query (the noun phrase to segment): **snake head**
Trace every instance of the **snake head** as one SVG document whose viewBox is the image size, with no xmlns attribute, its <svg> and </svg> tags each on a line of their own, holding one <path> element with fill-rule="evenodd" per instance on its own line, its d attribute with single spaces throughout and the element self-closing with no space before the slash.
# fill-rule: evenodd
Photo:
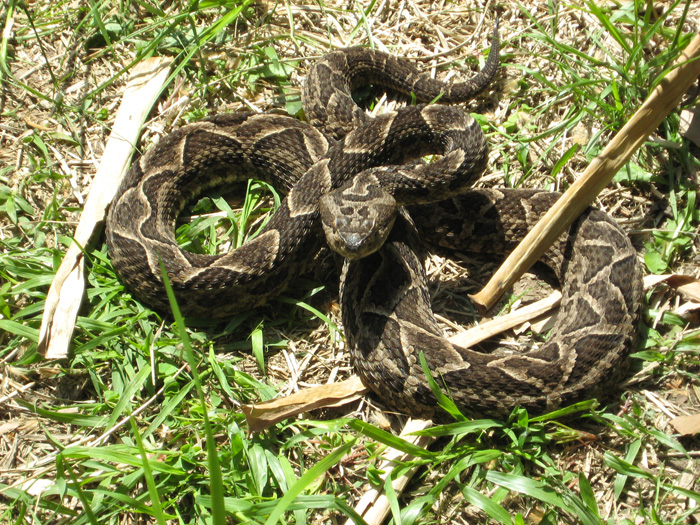
<svg viewBox="0 0 700 525">
<path fill-rule="evenodd" d="M 362 172 L 340 187 L 322 196 L 319 202 L 319 209 L 325 236 L 330 247 L 345 258 L 352 259 L 360 259 L 378 250 L 384 243 L 393 225 L 397 214 L 398 206 L 394 198 L 380 186 L 379 182 L 370 169 Z"/>
</svg>

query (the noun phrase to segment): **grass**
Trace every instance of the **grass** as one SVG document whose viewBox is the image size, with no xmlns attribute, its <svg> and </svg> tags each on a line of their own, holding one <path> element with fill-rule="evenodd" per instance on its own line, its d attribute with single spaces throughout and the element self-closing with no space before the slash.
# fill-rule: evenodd
<svg viewBox="0 0 700 525">
<path fill-rule="evenodd" d="M 585 402 L 566 411 L 535 417 L 516 409 L 506 421 L 461 419 L 423 431 L 437 440 L 425 451 L 396 436 L 406 418 L 392 414 L 382 423 L 375 400 L 292 419 L 249 437 L 239 405 L 269 398 L 352 373 L 338 328 L 338 309 L 320 283 L 304 278 L 267 306 L 218 323 L 205 319 L 174 321 L 134 300 L 116 277 L 102 240 L 86 247 L 88 288 L 67 361 L 46 363 L 36 352 L 45 295 L 71 237 L 130 68 L 146 56 L 167 54 L 175 59 L 172 79 L 145 130 L 140 149 L 147 149 L 165 131 L 214 113 L 247 109 L 300 114 L 299 87 L 311 59 L 335 47 L 354 44 L 371 45 L 416 58 L 466 45 L 428 62 L 459 76 L 482 61 L 494 14 L 478 2 L 388 4 L 331 2 L 305 5 L 222 1 L 210 2 L 20 2 L 8 0 L 0 12 L 0 115 L 0 523 L 291 523 L 334 523 L 349 515 L 370 480 L 387 487 L 394 523 L 687 523 L 698 519 L 700 456 L 697 436 L 679 436 L 669 421 L 675 416 L 699 412 L 700 333 L 696 307 L 664 286 L 649 290 L 644 332 L 633 363 L 635 373 L 609 407 Z M 692 1 L 663 3 L 497 3 L 504 43 L 503 70 L 491 93 L 473 104 L 492 146 L 490 167 L 481 184 L 565 189 L 634 111 L 696 31 L 700 13 Z M 628 230 L 649 272 L 698 275 L 697 148 L 681 135 L 678 108 L 598 200 Z M 214 192 L 191 210 L 196 219 L 178 230 L 187 249 L 212 253 L 243 243 L 245 231 L 256 232 L 270 203 L 264 187 L 250 185 L 238 207 Z M 457 264 L 434 257 L 435 309 L 446 316 L 454 296 L 464 297 L 470 283 Z M 420 467 L 406 492 L 398 496 L 381 478 L 377 467 L 386 445 L 415 455 L 400 464 L 392 476 Z"/>
</svg>

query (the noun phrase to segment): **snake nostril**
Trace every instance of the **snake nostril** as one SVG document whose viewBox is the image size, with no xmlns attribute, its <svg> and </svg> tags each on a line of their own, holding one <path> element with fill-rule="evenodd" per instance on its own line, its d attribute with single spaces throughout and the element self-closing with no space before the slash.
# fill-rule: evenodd
<svg viewBox="0 0 700 525">
<path fill-rule="evenodd" d="M 336 218 L 335 223 L 336 230 L 341 231 L 346 230 L 348 227 L 350 222 L 348 218 L 344 217 L 340 217 Z"/>
<path fill-rule="evenodd" d="M 349 232 L 347 233 L 341 233 L 340 235 L 343 241 L 349 249 L 354 250 L 361 246 L 367 236 L 357 232 Z"/>
</svg>

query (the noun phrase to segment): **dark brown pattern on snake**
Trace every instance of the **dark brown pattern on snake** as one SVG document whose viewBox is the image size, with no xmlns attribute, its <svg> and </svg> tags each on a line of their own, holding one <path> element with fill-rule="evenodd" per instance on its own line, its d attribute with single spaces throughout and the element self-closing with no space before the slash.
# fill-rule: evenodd
<svg viewBox="0 0 700 525">
<path fill-rule="evenodd" d="M 546 344 L 524 354 L 502 350 L 489 354 L 457 347 L 446 341 L 431 311 L 419 237 L 410 219 L 400 217 L 382 250 L 368 257 L 345 265 L 341 291 L 343 321 L 355 368 L 365 383 L 388 405 L 424 418 L 445 418 L 424 378 L 418 354 L 422 350 L 437 384 L 444 384 L 457 405 L 470 414 L 505 416 L 518 404 L 537 414 L 581 399 L 607 395 L 627 370 L 629 352 L 633 346 L 642 303 L 641 273 L 635 251 L 625 233 L 605 213 L 590 207 L 547 253 L 542 261 L 552 268 L 562 285 L 562 306 Z M 548 191 L 512 190 L 476 190 L 436 205 L 412 207 L 410 212 L 422 237 L 459 252 L 472 251 L 504 255 L 510 251 L 560 195 Z"/>
<path fill-rule="evenodd" d="M 107 240 L 112 261 L 120 276 L 143 302 L 167 311 L 169 306 L 160 275 L 159 258 L 163 261 L 182 310 L 186 315 L 224 317 L 262 304 L 279 293 L 311 263 L 323 240 L 318 218 L 318 201 L 321 196 L 363 170 L 384 164 L 395 164 L 428 154 L 441 154 L 444 158 L 431 165 L 431 172 L 441 175 L 446 167 L 452 170 L 457 180 L 472 181 L 483 171 L 486 158 L 485 140 L 474 120 L 456 108 L 440 106 L 417 107 L 381 116 L 334 144 L 325 152 L 327 141 L 318 131 L 292 118 L 269 115 L 225 115 L 185 127 L 167 136 L 134 165 L 121 187 L 108 215 Z M 292 186 L 282 204 L 259 235 L 241 247 L 221 256 L 196 255 L 178 248 L 174 235 L 175 221 L 186 202 L 208 187 L 251 177 L 268 181 L 282 191 Z M 429 181 L 430 172 L 423 170 Z"/>
<path fill-rule="evenodd" d="M 361 47 L 353 47 L 329 53 L 313 64 L 308 74 L 302 96 L 305 113 L 311 124 L 335 139 L 341 139 L 350 129 L 354 129 L 368 122 L 371 118 L 353 102 L 352 93 L 355 89 L 370 84 L 383 87 L 402 94 L 415 97 L 418 101 L 429 102 L 439 97 L 439 103 L 455 103 L 469 100 L 486 88 L 494 77 L 498 69 L 500 45 L 498 34 L 498 21 L 496 21 L 489 55 L 482 70 L 472 78 L 456 83 L 445 83 L 418 72 L 411 61 L 385 53 Z"/>
<path fill-rule="evenodd" d="M 132 167 L 109 213 L 106 238 L 116 271 L 142 301 L 161 309 L 168 310 L 157 261 L 162 258 L 182 308 L 188 316 L 227 316 L 267 302 L 307 268 L 322 242 L 318 203 L 321 196 L 339 187 L 352 188 L 354 175 L 365 170 L 410 196 L 399 204 L 430 201 L 463 191 L 486 167 L 486 142 L 475 120 L 456 108 L 437 106 L 410 107 L 370 120 L 348 102 L 350 90 L 367 80 L 430 100 L 443 93 L 442 102 L 469 98 L 488 85 L 498 67 L 498 38 L 496 33 L 484 70 L 464 84 L 447 85 L 422 78 L 407 62 L 358 48 L 332 54 L 312 69 L 303 95 L 308 118 L 325 132 L 290 118 L 271 115 L 224 115 L 187 126 L 165 137 Z M 434 416 L 435 404 L 415 355 L 422 349 L 436 376 L 444 378 L 454 399 L 465 409 L 487 414 L 502 413 L 519 404 L 538 410 L 555 407 L 613 382 L 628 355 L 640 307 L 639 269 L 628 240 L 616 225 L 599 212 L 590 211 L 560 244 L 561 254 L 551 258 L 564 284 L 565 312 L 546 345 L 532 354 L 521 356 L 485 355 L 452 347 L 443 340 L 432 315 L 422 272 L 422 255 L 409 219 L 402 213 L 384 248 L 366 258 L 345 265 L 341 297 L 345 330 L 358 374 L 391 406 L 417 415 Z M 207 188 L 252 177 L 269 181 L 288 195 L 261 234 L 242 247 L 222 256 L 197 255 L 178 249 L 173 233 L 175 220 L 185 204 Z M 505 190 L 501 192 L 469 192 L 462 200 L 414 208 L 412 213 L 434 241 L 438 232 L 443 243 L 458 241 L 508 248 L 550 203 L 551 199 Z M 399 169 L 395 166 L 430 153 L 443 156 L 428 166 L 412 163 Z M 418 176 L 428 181 L 424 187 L 416 183 Z"/>
</svg>

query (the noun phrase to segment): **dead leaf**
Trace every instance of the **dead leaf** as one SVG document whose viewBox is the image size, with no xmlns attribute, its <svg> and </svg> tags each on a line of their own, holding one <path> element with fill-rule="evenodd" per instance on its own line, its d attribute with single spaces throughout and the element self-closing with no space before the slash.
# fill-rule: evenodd
<svg viewBox="0 0 700 525">
<path fill-rule="evenodd" d="M 680 129 L 681 135 L 694 143 L 695 145 L 700 146 L 700 108 L 696 107 L 694 108 L 682 110 L 680 114 Z"/>
<path fill-rule="evenodd" d="M 247 420 L 249 433 L 259 432 L 275 424 L 280 421 L 313 409 L 340 406 L 356 400 L 369 391 L 362 383 L 359 376 L 352 376 L 349 380 L 305 389 L 286 397 L 252 405 L 243 405 L 242 410 Z"/>
<path fill-rule="evenodd" d="M 13 432 L 19 428 L 22 424 L 21 422 L 17 421 L 15 422 L 9 422 L 1 424 L 0 425 L 0 436 L 8 433 Z"/>
<path fill-rule="evenodd" d="M 90 191 L 74 235 L 74 240 L 67 251 L 50 287 L 46 300 L 39 338 L 39 352 L 47 359 L 58 359 L 66 357 L 85 289 L 84 271 L 85 265 L 83 247 L 87 246 L 104 219 L 107 208 L 115 195 L 121 180 L 125 176 L 141 127 L 168 77 L 171 58 L 153 57 L 139 63 L 132 72 L 124 92 L 123 98 L 103 154 L 99 169 L 92 182 Z"/>
<path fill-rule="evenodd" d="M 680 416 L 673 418 L 670 422 L 671 424 L 681 435 L 686 436 L 700 433 L 700 413 L 695 414 L 684 416 Z"/>
<path fill-rule="evenodd" d="M 700 302 L 700 281 L 693 277 L 687 275 L 677 274 L 667 274 L 665 275 L 650 275 L 644 278 L 644 284 L 645 288 L 650 288 L 661 283 L 665 284 L 694 302 Z"/>
</svg>

